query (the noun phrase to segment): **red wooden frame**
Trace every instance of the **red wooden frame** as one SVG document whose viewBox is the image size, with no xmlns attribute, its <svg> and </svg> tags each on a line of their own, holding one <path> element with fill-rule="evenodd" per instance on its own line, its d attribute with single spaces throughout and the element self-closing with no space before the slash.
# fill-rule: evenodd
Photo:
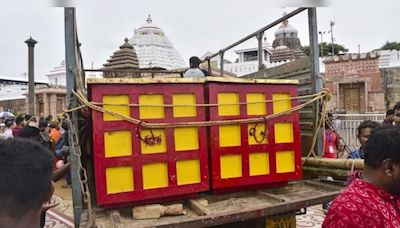
<svg viewBox="0 0 400 228">
<path fill-rule="evenodd" d="M 268 137 L 268 144 L 254 145 L 248 145 L 248 137 L 247 124 L 241 124 L 241 145 L 236 147 L 229 147 L 219 148 L 219 131 L 218 126 L 214 126 L 210 127 L 211 151 L 212 189 L 218 191 L 225 189 L 250 189 L 254 186 L 264 186 L 269 183 L 284 182 L 290 180 L 301 179 L 302 175 L 299 117 L 297 112 L 275 118 L 267 121 Z M 292 85 L 282 84 L 278 85 L 274 84 L 223 84 L 214 82 L 208 84 L 206 91 L 209 103 L 217 104 L 217 94 L 223 92 L 239 93 L 239 102 L 246 102 L 246 93 L 264 93 L 267 100 L 272 100 L 272 93 L 288 93 L 293 97 L 297 96 L 297 85 Z M 242 154 L 242 177 L 223 179 L 220 178 L 220 156 L 226 154 Z M 258 152 L 265 151 L 269 153 L 269 163 L 270 171 L 268 175 L 253 176 L 249 176 L 249 152 Z M 276 173 L 276 161 L 275 152 L 283 150 L 293 150 L 295 155 L 295 171 L 288 173 Z M 280 122 L 293 122 L 293 143 L 275 144 L 274 124 Z M 247 115 L 247 110 L 246 105 L 240 105 L 240 115 L 236 116 L 218 116 L 218 107 L 210 107 L 210 120 L 226 120 L 242 118 L 257 117 L 261 115 Z M 266 103 L 266 111 L 268 116 L 273 113 L 273 103 Z M 291 104 L 293 108 L 298 104 L 297 100 L 292 100 Z"/>
<path fill-rule="evenodd" d="M 111 206 L 117 204 L 126 204 L 142 201 L 150 201 L 155 202 L 160 199 L 167 197 L 191 194 L 209 190 L 209 184 L 208 161 L 206 127 L 198 127 L 199 146 L 198 150 L 184 151 L 175 152 L 174 135 L 173 128 L 165 128 L 167 153 L 153 154 L 141 154 L 141 141 L 136 135 L 138 126 L 124 121 L 103 121 L 103 113 L 92 110 L 94 151 L 95 177 L 97 196 L 97 203 L 100 205 Z M 103 95 L 128 95 L 130 99 L 130 103 L 138 103 L 138 99 L 139 95 L 148 94 L 164 94 L 164 104 L 172 104 L 172 94 L 183 94 L 191 93 L 195 95 L 197 104 L 204 104 L 204 95 L 203 84 L 92 84 L 88 84 L 91 91 L 91 97 L 93 102 L 102 102 Z M 133 167 L 134 191 L 114 194 L 107 194 L 105 173 L 106 168 L 115 166 L 129 166 Z M 121 157 L 105 158 L 104 139 L 104 132 L 114 130 L 127 130 L 131 131 L 132 139 L 132 155 Z M 167 162 L 169 187 L 153 189 L 143 189 L 142 172 L 142 165 L 157 162 Z M 178 186 L 176 174 L 176 161 L 181 160 L 185 160 L 195 158 L 199 160 L 200 164 L 200 174 L 201 182 L 196 184 L 191 184 Z M 172 108 L 164 107 L 165 118 L 161 119 L 141 120 L 149 122 L 172 122 L 195 121 L 205 121 L 205 107 L 197 107 L 197 117 L 173 117 L 173 112 Z M 131 117 L 139 119 L 139 107 L 131 107 L 130 112 Z"/>
</svg>

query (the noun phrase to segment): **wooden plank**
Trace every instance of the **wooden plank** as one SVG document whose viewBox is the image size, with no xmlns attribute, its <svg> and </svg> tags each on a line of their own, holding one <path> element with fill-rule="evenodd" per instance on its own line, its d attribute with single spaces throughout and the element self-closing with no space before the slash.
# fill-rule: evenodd
<svg viewBox="0 0 400 228">
<path fill-rule="evenodd" d="M 262 84 L 298 84 L 298 80 L 278 79 L 258 79 L 240 78 L 236 78 L 216 77 L 206 77 L 206 81 L 209 82 L 217 82 L 236 83 L 243 83 Z"/>
<path fill-rule="evenodd" d="M 333 200 L 339 194 L 342 187 L 334 185 L 329 183 L 323 184 L 319 181 L 303 181 L 292 182 L 286 187 L 275 189 L 268 189 L 256 191 L 241 192 L 217 195 L 205 194 L 201 197 L 208 200 L 209 206 L 205 207 L 197 204 L 197 210 L 206 215 L 197 215 L 200 213 L 190 206 L 185 208 L 188 214 L 180 216 L 168 216 L 157 219 L 145 220 L 131 220 L 124 219 L 124 225 L 131 227 L 187 227 L 191 228 L 196 227 L 206 227 L 266 217 L 298 210 L 307 207 L 319 204 Z M 211 205 L 220 202 L 234 202 L 229 210 L 224 210 Z M 240 202 L 252 202 L 244 206 Z M 96 224 L 101 224 L 101 219 L 96 220 Z M 203 209 L 206 207 L 209 211 Z M 264 192 L 261 195 L 260 191 Z M 232 201 L 229 199 L 235 199 Z M 220 205 L 226 205 L 223 203 Z"/>
<path fill-rule="evenodd" d="M 152 224 L 158 227 L 203 227 L 212 226 L 241 221 L 247 220 L 279 214 L 285 213 L 289 211 L 295 211 L 302 208 L 307 207 L 326 202 L 333 200 L 340 192 L 338 191 L 321 196 L 313 197 L 308 197 L 301 199 L 289 202 L 283 202 L 278 204 L 265 207 L 237 210 L 235 213 L 223 213 L 211 216 L 202 217 L 196 220 L 185 218 L 173 224 L 166 224 L 161 225 Z"/>
<path fill-rule="evenodd" d="M 205 78 L 90 78 L 86 80 L 88 84 L 149 84 L 168 83 L 203 83 L 205 82 Z"/>
<path fill-rule="evenodd" d="M 287 199 L 283 197 L 279 197 L 273 194 L 269 193 L 268 192 L 258 191 L 258 193 L 277 200 L 281 202 L 289 201 Z"/>
<path fill-rule="evenodd" d="M 252 79 L 224 77 L 208 77 L 204 78 L 89 78 L 87 81 L 88 84 L 147 84 L 170 83 L 196 83 L 215 82 L 238 83 L 264 84 L 298 84 L 299 82 L 298 80 L 280 79 Z"/>
<path fill-rule="evenodd" d="M 310 186 L 315 187 L 321 190 L 332 191 L 338 191 L 339 189 L 339 192 L 342 188 L 336 185 L 329 185 L 319 182 L 315 181 L 311 181 L 308 180 L 304 181 L 305 184 Z"/>
</svg>

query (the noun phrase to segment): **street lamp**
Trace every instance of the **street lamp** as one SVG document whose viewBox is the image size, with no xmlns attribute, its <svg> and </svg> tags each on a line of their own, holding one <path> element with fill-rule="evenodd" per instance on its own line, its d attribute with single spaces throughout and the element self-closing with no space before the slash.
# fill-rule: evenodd
<svg viewBox="0 0 400 228">
<path fill-rule="evenodd" d="M 331 40 L 332 55 L 333 56 L 334 54 L 334 44 L 333 31 L 333 27 L 335 24 L 335 22 L 331 20 L 330 22 L 330 26 Z"/>
<path fill-rule="evenodd" d="M 319 31 L 318 33 L 320 34 L 321 38 L 321 44 L 320 47 L 321 45 L 320 49 L 321 51 L 320 54 L 322 58 L 324 53 L 323 50 L 324 52 L 323 47 L 323 35 L 326 33 L 330 33 L 330 31 Z"/>
</svg>

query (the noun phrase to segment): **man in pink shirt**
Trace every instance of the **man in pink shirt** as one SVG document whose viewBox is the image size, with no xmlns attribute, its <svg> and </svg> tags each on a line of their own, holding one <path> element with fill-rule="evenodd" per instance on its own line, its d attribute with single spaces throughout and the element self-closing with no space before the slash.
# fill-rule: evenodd
<svg viewBox="0 0 400 228">
<path fill-rule="evenodd" d="M 24 127 L 25 127 L 26 123 L 24 117 L 25 116 L 20 115 L 16 117 L 15 122 L 16 123 L 16 127 L 12 129 L 13 138 L 14 137 L 19 137 L 20 130 Z"/>
<path fill-rule="evenodd" d="M 349 185 L 333 202 L 330 207 L 322 227 L 325 228 L 335 227 L 346 228 L 380 227 L 396 228 L 400 227 L 400 127 L 391 126 L 377 129 L 373 131 L 366 144 L 364 149 L 365 155 L 364 164 L 365 162 L 365 168 L 362 174 Z"/>
</svg>

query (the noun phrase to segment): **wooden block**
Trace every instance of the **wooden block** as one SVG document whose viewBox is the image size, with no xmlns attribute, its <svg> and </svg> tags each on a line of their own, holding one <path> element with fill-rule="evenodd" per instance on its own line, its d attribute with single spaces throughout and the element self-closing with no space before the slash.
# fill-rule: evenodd
<svg viewBox="0 0 400 228">
<path fill-rule="evenodd" d="M 208 207 L 208 200 L 203 198 L 199 198 L 201 199 L 197 199 L 195 200 L 203 206 L 206 207 Z"/>
<path fill-rule="evenodd" d="M 178 215 L 182 215 L 186 214 L 186 212 L 183 208 L 183 204 L 175 204 L 167 206 L 165 206 L 158 204 L 154 204 L 152 205 L 148 205 L 144 206 L 134 207 L 132 211 L 133 213 L 133 218 L 136 219 L 156 219 L 161 217 L 165 215 L 165 216 L 170 215 L 174 216 Z"/>
<path fill-rule="evenodd" d="M 181 215 L 185 214 L 185 211 L 183 209 L 183 204 L 174 204 L 172 205 L 166 206 L 162 209 L 164 209 L 163 214 L 164 215 Z"/>
<path fill-rule="evenodd" d="M 136 219 L 153 219 L 160 218 L 162 215 L 164 210 L 162 205 L 158 204 L 154 204 L 152 205 L 148 205 L 144 206 L 134 207 L 132 211 L 133 211 L 133 218 Z"/>
</svg>

